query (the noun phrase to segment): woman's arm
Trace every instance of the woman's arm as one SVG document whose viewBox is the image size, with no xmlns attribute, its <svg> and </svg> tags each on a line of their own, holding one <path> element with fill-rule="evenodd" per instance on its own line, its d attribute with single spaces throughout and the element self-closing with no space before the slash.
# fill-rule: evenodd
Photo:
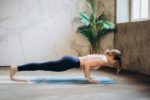
<svg viewBox="0 0 150 100">
<path fill-rule="evenodd" d="M 90 60 L 85 62 L 85 65 L 83 69 L 84 69 L 84 72 L 86 77 L 88 81 L 93 83 L 97 83 L 99 81 L 93 80 L 92 79 L 90 74 L 90 70 L 93 66 L 94 67 L 100 66 L 101 62 L 100 63 L 99 59 L 93 59 L 95 60 Z"/>
<path fill-rule="evenodd" d="M 82 70 L 84 74 L 85 78 L 87 78 L 86 74 L 85 73 L 85 68 L 86 67 L 82 66 Z"/>
</svg>

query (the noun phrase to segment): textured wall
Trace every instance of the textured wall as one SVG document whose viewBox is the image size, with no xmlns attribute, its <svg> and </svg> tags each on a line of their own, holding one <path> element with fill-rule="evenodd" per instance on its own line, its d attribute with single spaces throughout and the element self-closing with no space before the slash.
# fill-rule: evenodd
<svg viewBox="0 0 150 100">
<path fill-rule="evenodd" d="M 99 9 L 98 14 L 101 14 L 102 11 L 106 11 L 106 13 L 107 13 L 110 20 L 114 22 L 115 16 L 115 10 L 114 12 L 115 8 L 115 0 L 97 0 L 97 2 L 99 5 Z M 114 33 L 110 33 L 108 34 L 102 38 L 100 45 L 101 45 L 100 52 L 104 52 L 106 49 L 110 49 L 114 48 Z"/>
<path fill-rule="evenodd" d="M 85 0 L 0 0 L 0 65 L 21 64 L 34 61 L 43 61 L 59 57 L 65 54 L 66 54 L 78 55 L 78 52 L 72 48 L 72 41 L 74 41 L 74 38 L 85 42 L 83 39 L 81 40 L 79 36 L 77 37 L 76 35 L 76 31 L 77 23 L 76 19 L 80 10 L 84 10 L 86 9 L 86 5 Z"/>
<path fill-rule="evenodd" d="M 148 74 L 150 75 L 150 42 L 150 21 L 145 21 L 143 22 L 128 23 L 122 24 L 118 24 L 118 31 L 115 35 L 115 47 L 119 49 L 123 52 L 123 68 L 128 70 L 135 71 L 143 73 Z"/>
<path fill-rule="evenodd" d="M 88 53 L 89 49 L 89 44 L 85 38 L 79 34 L 76 34 L 76 29 L 78 25 L 79 25 L 77 20 L 78 14 L 80 10 L 87 11 L 86 0 L 0 0 L 0 66 L 3 66 L 13 64 L 22 64 L 30 62 L 39 62 L 48 60 L 56 58 L 66 54 L 77 55 L 85 55 Z M 103 3 L 103 7 L 109 9 L 112 15 L 115 12 L 111 11 L 114 7 L 112 2 L 114 1 L 110 0 L 105 0 Z M 113 37 L 109 42 L 105 40 L 106 47 L 108 43 L 111 47 L 113 42 Z"/>
</svg>

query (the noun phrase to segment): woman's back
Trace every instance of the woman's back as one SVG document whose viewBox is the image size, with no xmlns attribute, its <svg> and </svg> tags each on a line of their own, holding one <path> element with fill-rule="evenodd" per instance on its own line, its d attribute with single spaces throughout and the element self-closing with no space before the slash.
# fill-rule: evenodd
<svg viewBox="0 0 150 100">
<path fill-rule="evenodd" d="M 94 60 L 98 60 L 104 62 L 108 63 L 107 62 L 107 58 L 106 55 L 100 54 L 92 54 L 90 55 L 79 57 L 81 64 L 81 65 L 85 65 L 83 64 L 87 61 Z"/>
</svg>

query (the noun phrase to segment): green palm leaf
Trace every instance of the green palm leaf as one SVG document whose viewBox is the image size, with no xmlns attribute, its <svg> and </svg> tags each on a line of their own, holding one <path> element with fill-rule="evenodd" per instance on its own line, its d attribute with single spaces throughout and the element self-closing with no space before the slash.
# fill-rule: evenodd
<svg viewBox="0 0 150 100">
<path fill-rule="evenodd" d="M 79 15 L 80 20 L 83 24 L 88 26 L 90 24 L 90 20 L 89 16 L 85 13 L 84 12 L 80 12 Z"/>
<path fill-rule="evenodd" d="M 91 26 L 80 26 L 77 31 L 78 32 L 85 36 L 89 41 L 90 41 L 90 43 L 93 38 L 93 34 L 91 34 L 92 32 L 91 28 L 89 27 Z"/>
<path fill-rule="evenodd" d="M 99 42 L 102 37 L 110 32 L 115 30 L 115 24 L 108 20 L 107 15 L 103 12 L 97 19 L 96 16 L 97 6 L 95 0 L 87 0 L 89 7 L 91 12 L 89 13 L 84 12 L 80 12 L 79 15 L 80 21 L 83 25 L 78 27 L 77 30 L 78 33 L 80 33 L 87 38 L 91 45 L 92 49 L 91 51 L 92 51 L 91 53 L 95 52 L 100 45 L 99 46 Z"/>
<path fill-rule="evenodd" d="M 101 27 L 102 31 L 103 29 L 108 30 L 106 29 L 110 30 L 108 29 L 114 29 L 115 28 L 115 24 L 109 21 L 107 21 L 99 20 L 98 22 L 97 20 L 97 24 Z"/>
</svg>

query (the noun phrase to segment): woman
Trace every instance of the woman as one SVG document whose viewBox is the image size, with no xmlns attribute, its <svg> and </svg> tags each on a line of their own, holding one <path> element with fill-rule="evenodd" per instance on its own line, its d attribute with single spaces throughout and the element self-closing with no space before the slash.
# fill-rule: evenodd
<svg viewBox="0 0 150 100">
<path fill-rule="evenodd" d="M 50 61 L 42 63 L 31 63 L 18 66 L 13 65 L 13 66 L 10 67 L 10 79 L 14 81 L 27 81 L 25 80 L 19 80 L 14 77 L 15 73 L 19 71 L 32 71 L 39 70 L 50 71 L 54 71 L 58 72 L 67 70 L 73 68 L 79 68 L 81 67 L 83 69 L 85 76 L 89 82 L 95 83 L 99 82 L 97 81 L 92 79 L 90 75 L 90 69 L 97 69 L 101 67 L 102 65 L 109 64 L 113 65 L 117 63 L 119 63 L 121 66 L 121 52 L 118 50 L 114 49 L 112 50 L 106 50 L 105 54 L 94 54 L 80 57 L 70 56 L 65 56 L 57 60 Z"/>
</svg>

